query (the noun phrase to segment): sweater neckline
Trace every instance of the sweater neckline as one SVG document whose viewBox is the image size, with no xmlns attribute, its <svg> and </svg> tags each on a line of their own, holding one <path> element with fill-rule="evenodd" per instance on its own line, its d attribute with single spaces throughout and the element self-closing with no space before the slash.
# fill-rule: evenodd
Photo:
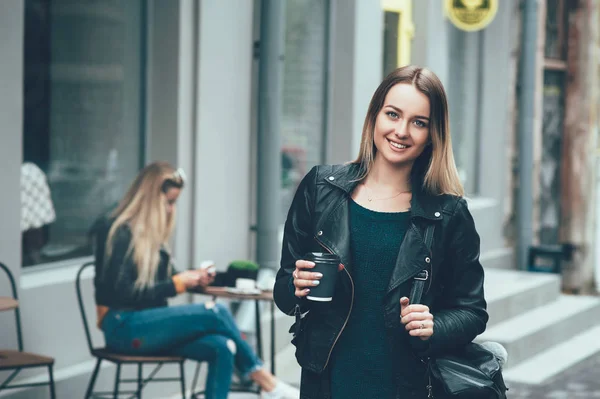
<svg viewBox="0 0 600 399">
<path fill-rule="evenodd" d="M 384 212 L 372 210 L 365 207 L 356 202 L 355 200 L 350 197 L 351 207 L 355 209 L 359 214 L 375 219 L 380 220 L 404 220 L 410 216 L 410 211 L 394 212 Z"/>
</svg>

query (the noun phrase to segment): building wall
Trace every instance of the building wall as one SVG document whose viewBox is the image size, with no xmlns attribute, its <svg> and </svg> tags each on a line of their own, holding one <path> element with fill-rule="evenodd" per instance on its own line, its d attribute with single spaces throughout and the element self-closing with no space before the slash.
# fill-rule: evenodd
<svg viewBox="0 0 600 399">
<path fill-rule="evenodd" d="M 0 262 L 6 264 L 18 282 L 21 274 L 20 261 L 21 236 L 20 231 L 20 196 L 20 170 L 22 159 L 21 152 L 22 108 L 23 88 L 22 90 L 23 64 L 22 57 L 16 56 L 4 57 L 0 65 L 0 133 L 0 186 L 4 188 L 0 201 L 0 220 L 2 220 L 0 231 Z M 0 54 L 20 55 L 23 50 L 23 1 L 18 0 L 2 4 L 0 16 Z M 0 314 L 0 342 L 5 345 L 16 345 L 12 314 Z M 9 285 L 4 275 L 0 273 L 0 292 L 7 292 Z"/>
<path fill-rule="evenodd" d="M 383 45 L 383 13 L 380 3 L 369 0 L 356 0 L 355 10 L 354 53 L 354 62 L 353 97 L 355 102 L 353 113 L 354 125 L 352 131 L 352 160 L 358 153 L 364 120 L 372 96 L 382 79 L 383 59 L 382 53 Z"/>
<path fill-rule="evenodd" d="M 449 81 L 449 61 L 448 38 L 450 27 L 449 23 L 444 17 L 443 9 L 438 1 L 432 0 L 426 0 L 424 1 L 413 1 L 413 16 L 415 31 L 411 56 L 411 63 L 429 68 L 436 73 L 444 85 L 447 86 Z"/>
<path fill-rule="evenodd" d="M 509 92 L 514 82 L 513 78 L 515 65 L 511 63 L 511 42 L 507 39 L 516 27 L 512 17 L 513 1 L 500 2 L 497 15 L 489 26 L 478 32 L 459 32 L 444 16 L 443 10 L 435 0 L 414 2 L 413 14 L 415 29 L 411 63 L 427 67 L 436 73 L 446 88 L 448 98 L 455 156 L 460 165 L 461 161 L 465 162 L 467 195 L 477 228 L 481 236 L 482 254 L 482 263 L 487 267 L 513 268 L 512 248 L 505 243 L 502 227 L 506 185 L 506 171 L 510 169 L 506 153 L 497 149 L 508 146 L 511 129 L 511 110 L 509 102 Z M 465 159 L 461 158 L 462 153 L 466 155 Z"/>
<path fill-rule="evenodd" d="M 596 11 L 599 2 L 587 2 L 572 10 L 568 36 L 567 76 L 564 125 L 562 132 L 560 167 L 560 242 L 565 242 L 576 246 L 571 260 L 563 263 L 562 277 L 564 290 L 588 294 L 595 292 L 594 271 L 595 252 L 594 247 L 594 231 L 597 217 L 595 192 L 597 144 L 596 109 L 598 61 L 596 57 L 597 29 L 598 21 Z"/>
<path fill-rule="evenodd" d="M 353 131 L 355 131 L 354 118 L 349 118 L 354 112 L 353 87 L 347 83 L 353 80 L 355 74 L 353 57 L 355 44 L 354 25 L 346 22 L 355 18 L 355 1 L 333 0 L 331 18 L 331 43 L 336 45 L 330 45 L 330 64 L 329 107 L 328 132 L 326 151 L 326 162 L 332 164 L 343 163 L 352 158 L 354 147 Z"/>
<path fill-rule="evenodd" d="M 511 249 L 506 247 L 503 231 L 503 210 L 506 187 L 505 183 L 510 166 L 505 151 L 499 150 L 508 146 L 511 129 L 512 112 L 509 97 L 515 82 L 513 78 L 515 65 L 511 63 L 511 43 L 507 39 L 515 28 L 516 21 L 511 17 L 515 1 L 503 1 L 499 6 L 498 14 L 492 23 L 483 31 L 481 57 L 482 76 L 481 81 L 480 97 L 482 101 L 480 111 L 479 133 L 481 138 L 475 150 L 478 154 L 478 167 L 477 180 L 478 192 L 481 197 L 494 199 L 489 209 L 484 207 L 478 215 L 478 222 L 486 228 L 484 237 L 488 240 L 489 246 L 483 246 L 489 251 L 489 265 L 513 268 Z"/>
<path fill-rule="evenodd" d="M 216 2 L 201 2 L 199 13 L 200 39 L 198 68 L 200 72 L 198 84 L 195 133 L 195 161 L 194 178 L 195 182 L 194 203 L 196 211 L 192 222 L 195 228 L 194 239 L 193 262 L 197 265 L 201 259 L 213 259 L 220 268 L 224 268 L 229 260 L 249 257 L 248 243 L 250 230 L 250 153 L 251 119 L 250 113 L 253 22 L 253 3 L 229 0 Z M 186 219 L 180 219 L 180 223 L 186 223 Z M 236 21 L 230 24 L 223 21 Z"/>
<path fill-rule="evenodd" d="M 596 157 L 596 162 L 595 201 L 596 205 L 595 218 L 600 217 L 600 118 L 600 1 L 596 1 L 592 2 L 593 6 L 590 13 L 591 39 L 589 44 L 590 48 L 592 66 L 590 76 L 590 86 L 592 89 L 590 109 L 591 117 L 591 128 L 596 139 L 595 151 Z M 596 222 L 595 224 L 594 279 L 596 292 L 600 292 L 600 223 Z"/>
<path fill-rule="evenodd" d="M 358 154 L 364 119 L 371 98 L 382 78 L 383 12 L 379 2 L 368 0 L 332 0 L 329 88 L 329 117 L 327 133 L 326 163 L 342 163 L 355 159 Z"/>
</svg>

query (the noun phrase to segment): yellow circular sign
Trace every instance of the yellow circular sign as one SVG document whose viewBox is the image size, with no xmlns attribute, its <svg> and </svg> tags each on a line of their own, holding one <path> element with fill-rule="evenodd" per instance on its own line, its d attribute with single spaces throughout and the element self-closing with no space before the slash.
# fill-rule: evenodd
<svg viewBox="0 0 600 399">
<path fill-rule="evenodd" d="M 488 26 L 495 16 L 498 8 L 498 0 L 445 0 L 445 4 L 446 12 L 451 22 L 458 28 L 465 31 L 478 31 Z"/>
</svg>

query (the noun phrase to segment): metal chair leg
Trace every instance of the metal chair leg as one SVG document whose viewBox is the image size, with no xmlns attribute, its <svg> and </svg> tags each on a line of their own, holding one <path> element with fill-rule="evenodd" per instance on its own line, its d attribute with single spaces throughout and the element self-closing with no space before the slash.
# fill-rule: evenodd
<svg viewBox="0 0 600 399">
<path fill-rule="evenodd" d="M 180 378 L 182 394 L 182 399 L 186 399 L 186 394 L 185 375 L 184 363 L 183 361 L 179 363 L 180 371 Z"/>
<path fill-rule="evenodd" d="M 97 362 L 92 375 L 90 379 L 86 393 L 84 399 L 86 399 L 90 398 L 94 387 L 99 370 L 100 366 L 102 360 L 98 358 Z"/>
<path fill-rule="evenodd" d="M 49 365 L 48 367 L 49 377 L 49 381 L 50 397 L 51 399 L 55 399 L 56 397 L 55 392 L 55 388 L 53 374 L 53 365 Z"/>
<path fill-rule="evenodd" d="M 115 378 L 115 382 L 113 395 L 113 399 L 118 399 L 119 391 L 120 376 L 121 368 L 121 364 L 117 362 L 117 366 Z"/>
<path fill-rule="evenodd" d="M 138 363 L 138 379 L 137 384 L 138 382 L 138 388 L 137 397 L 138 399 L 142 399 L 143 379 L 143 365 L 142 363 Z"/>
<path fill-rule="evenodd" d="M 201 362 L 197 362 L 192 385 L 191 392 L 191 399 L 196 399 L 197 397 L 196 393 L 196 389 L 200 371 L 201 369 Z"/>
</svg>

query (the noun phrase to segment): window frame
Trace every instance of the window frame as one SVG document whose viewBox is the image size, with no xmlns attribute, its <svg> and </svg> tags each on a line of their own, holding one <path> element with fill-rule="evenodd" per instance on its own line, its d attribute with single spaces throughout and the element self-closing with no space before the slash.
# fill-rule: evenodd
<svg viewBox="0 0 600 399">
<path fill-rule="evenodd" d="M 398 68 L 399 67 L 410 64 L 412 46 L 412 42 L 414 35 L 414 25 L 412 15 L 412 0 L 381 0 L 382 12 L 391 12 L 399 14 L 398 23 L 398 27 L 397 52 L 398 58 L 396 63 Z"/>
</svg>

